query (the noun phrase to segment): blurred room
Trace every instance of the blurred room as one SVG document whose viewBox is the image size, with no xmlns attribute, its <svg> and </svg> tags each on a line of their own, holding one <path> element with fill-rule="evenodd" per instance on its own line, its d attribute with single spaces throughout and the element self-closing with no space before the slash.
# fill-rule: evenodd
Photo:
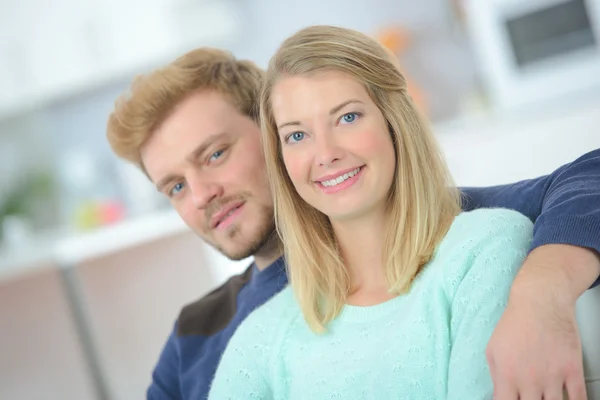
<svg viewBox="0 0 600 400">
<path fill-rule="evenodd" d="M 58 0 L 51 3 L 39 0 L 1 1 L 0 9 L 0 399 L 36 399 L 118 400 L 143 398 L 153 367 L 180 308 L 246 268 L 250 260 L 231 262 L 193 235 L 142 172 L 112 154 L 105 136 L 106 120 L 117 96 L 125 90 L 135 75 L 151 70 L 198 46 L 223 47 L 264 67 L 280 42 L 301 27 L 317 24 L 341 25 L 372 34 L 396 53 L 407 76 L 412 96 L 431 120 L 457 185 L 477 186 L 501 184 L 546 174 L 600 145 L 600 0 L 542 0 L 501 1 L 429 0 L 282 1 L 265 0 L 120 0 Z M 589 352 L 600 361 L 600 347 Z"/>
</svg>

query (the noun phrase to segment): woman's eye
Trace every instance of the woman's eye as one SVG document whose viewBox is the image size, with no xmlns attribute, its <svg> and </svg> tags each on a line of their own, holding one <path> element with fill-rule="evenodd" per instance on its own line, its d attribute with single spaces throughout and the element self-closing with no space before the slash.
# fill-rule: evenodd
<svg viewBox="0 0 600 400">
<path fill-rule="evenodd" d="M 359 114 L 355 112 L 351 112 L 343 115 L 340 120 L 341 123 L 349 124 L 355 122 L 356 118 L 357 120 L 359 116 Z"/>
<path fill-rule="evenodd" d="M 288 136 L 288 142 L 293 143 L 294 143 L 298 142 L 304 139 L 305 134 L 302 132 L 295 132 Z"/>
</svg>

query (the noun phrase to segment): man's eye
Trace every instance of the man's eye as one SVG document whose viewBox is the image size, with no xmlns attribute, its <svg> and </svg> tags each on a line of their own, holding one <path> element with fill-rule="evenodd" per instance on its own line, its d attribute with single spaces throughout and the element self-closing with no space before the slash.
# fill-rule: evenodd
<svg viewBox="0 0 600 400">
<path fill-rule="evenodd" d="M 224 152 L 224 150 L 219 150 L 215 152 L 209 157 L 209 162 L 215 161 L 217 159 L 221 157 Z"/>
<path fill-rule="evenodd" d="M 183 183 L 178 183 L 174 185 L 169 192 L 169 196 L 173 196 L 179 193 L 184 187 Z"/>
</svg>

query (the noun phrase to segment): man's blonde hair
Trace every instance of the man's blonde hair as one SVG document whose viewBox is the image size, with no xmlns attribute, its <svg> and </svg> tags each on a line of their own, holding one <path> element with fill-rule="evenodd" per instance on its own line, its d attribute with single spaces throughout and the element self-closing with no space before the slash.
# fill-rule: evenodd
<svg viewBox="0 0 600 400">
<path fill-rule="evenodd" d="M 396 159 L 395 177 L 388 198 L 389 225 L 384 235 L 384 248 L 382 259 L 389 290 L 394 294 L 406 293 L 417 274 L 431 258 L 437 245 L 446 233 L 454 218 L 460 211 L 460 193 L 453 185 L 445 163 L 427 123 L 418 111 L 407 93 L 406 82 L 393 55 L 370 37 L 352 30 L 328 26 L 313 26 L 299 31 L 284 42 L 270 61 L 260 99 L 262 135 L 267 168 L 274 197 L 276 224 L 283 242 L 290 281 L 307 323 L 315 332 L 323 331 L 328 323 L 338 315 L 352 289 L 349 274 L 340 254 L 330 221 L 325 215 L 306 203 L 297 193 L 287 172 L 282 158 L 281 145 L 271 103 L 271 93 L 278 80 L 287 76 L 307 75 L 325 71 L 337 71 L 347 74 L 363 85 L 386 119 L 393 142 Z"/>
<path fill-rule="evenodd" d="M 144 169 L 140 153 L 140 149 L 179 103 L 195 92 L 206 90 L 218 91 L 243 114 L 258 122 L 258 95 L 264 71 L 250 61 L 237 59 L 230 53 L 222 50 L 210 48 L 199 48 L 183 55 L 164 67 L 156 70 L 147 75 L 138 76 L 133 82 L 128 93 L 124 94 L 116 101 L 114 110 L 109 117 L 107 127 L 107 138 L 114 152 L 119 156 L 135 164 Z"/>
</svg>

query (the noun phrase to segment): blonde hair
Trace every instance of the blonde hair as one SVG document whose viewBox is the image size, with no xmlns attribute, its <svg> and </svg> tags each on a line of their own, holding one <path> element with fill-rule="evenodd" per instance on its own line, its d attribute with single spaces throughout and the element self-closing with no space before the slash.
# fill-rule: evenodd
<svg viewBox="0 0 600 400">
<path fill-rule="evenodd" d="M 274 198 L 276 223 L 283 242 L 290 281 L 307 323 L 316 332 L 323 332 L 327 324 L 339 314 L 351 289 L 350 278 L 339 251 L 330 221 L 325 215 L 305 202 L 296 192 L 284 165 L 276 123 L 274 119 L 270 98 L 273 87 L 281 77 L 312 74 L 322 71 L 337 71 L 347 74 L 363 85 L 385 118 L 392 136 L 397 163 L 394 180 L 388 198 L 389 225 L 384 235 L 383 263 L 389 292 L 400 295 L 409 291 L 412 282 L 422 268 L 431 258 L 437 245 L 446 233 L 454 218 L 460 211 L 460 194 L 452 182 L 445 163 L 427 123 L 418 111 L 407 93 L 405 80 L 393 55 L 368 36 L 352 30 L 329 26 L 313 26 L 299 31 L 284 42 L 270 61 L 260 98 L 262 134 L 267 169 Z"/>
<path fill-rule="evenodd" d="M 107 138 L 114 152 L 119 156 L 135 164 L 144 169 L 141 158 L 140 149 L 179 103 L 192 94 L 202 90 L 213 90 L 222 94 L 243 114 L 258 122 L 258 96 L 264 71 L 250 61 L 237 59 L 230 53 L 222 50 L 210 48 L 199 48 L 183 55 L 164 67 L 156 70 L 145 76 L 138 76 L 133 82 L 128 92 L 117 99 L 114 110 L 109 117 L 107 125 Z"/>
</svg>

